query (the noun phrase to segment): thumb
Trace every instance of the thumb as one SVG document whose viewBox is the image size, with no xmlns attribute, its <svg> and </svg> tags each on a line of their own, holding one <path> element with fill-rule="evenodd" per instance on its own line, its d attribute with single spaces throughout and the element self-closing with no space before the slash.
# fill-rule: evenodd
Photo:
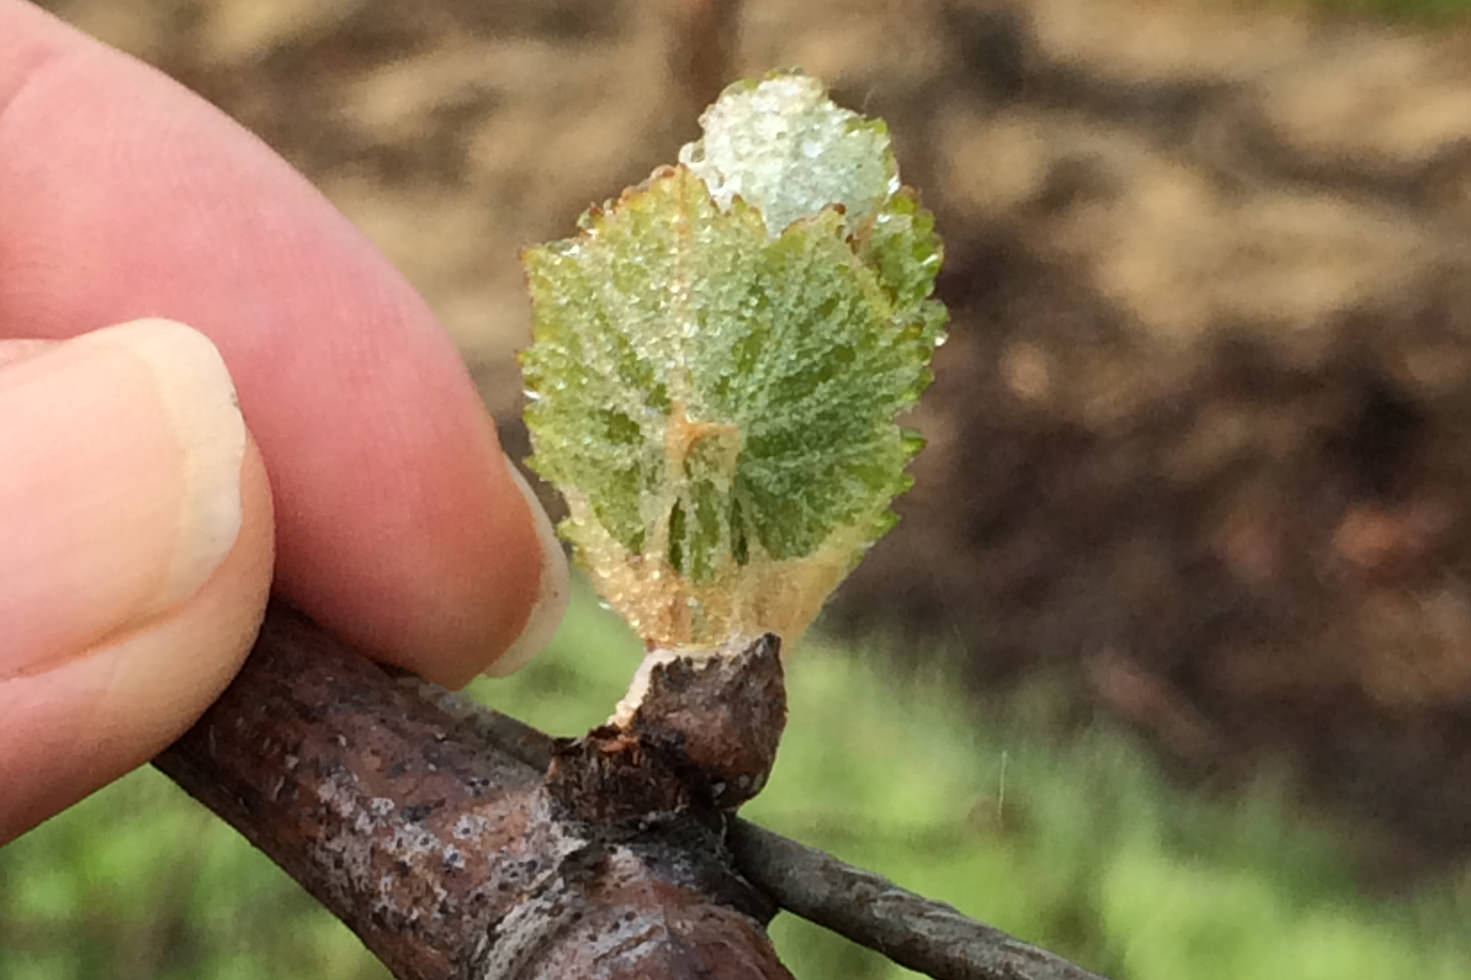
<svg viewBox="0 0 1471 980">
<path fill-rule="evenodd" d="M 200 333 L 171 321 L 144 319 L 56 343 L 0 340 L 0 788 L 0 843 L 151 757 L 192 722 L 232 677 L 253 641 L 268 593 L 272 560 L 272 505 L 264 467 L 244 424 L 227 370 L 214 346 Z"/>
</svg>

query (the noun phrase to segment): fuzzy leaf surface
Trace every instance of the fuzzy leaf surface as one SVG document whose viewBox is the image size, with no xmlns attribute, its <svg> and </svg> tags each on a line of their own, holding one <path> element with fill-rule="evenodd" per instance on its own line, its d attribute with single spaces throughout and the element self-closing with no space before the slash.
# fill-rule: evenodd
<svg viewBox="0 0 1471 980">
<path fill-rule="evenodd" d="M 929 297 L 940 255 L 930 216 L 899 183 L 882 129 L 830 104 L 812 79 L 787 74 L 732 87 L 706 115 L 705 149 L 681 152 L 708 165 L 664 168 L 620 199 L 583 216 L 580 235 L 523 253 L 533 305 L 533 345 L 522 354 L 535 468 L 567 497 L 570 515 L 562 527 L 603 596 L 654 646 L 712 648 L 731 638 L 769 631 L 794 639 L 867 546 L 893 523 L 889 503 L 909 482 L 903 468 L 920 443 L 893 421 L 927 384 L 929 357 L 940 336 L 943 308 Z M 773 162 L 802 160 L 826 174 L 789 186 L 786 164 L 762 168 L 762 145 Z M 759 112 L 726 103 L 756 97 Z M 727 193 L 734 173 L 742 193 Z"/>
</svg>

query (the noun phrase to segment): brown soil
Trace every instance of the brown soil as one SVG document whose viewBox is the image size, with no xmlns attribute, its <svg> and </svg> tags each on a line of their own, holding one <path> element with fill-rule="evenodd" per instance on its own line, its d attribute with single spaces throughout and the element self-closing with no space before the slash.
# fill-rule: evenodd
<svg viewBox="0 0 1471 980">
<path fill-rule="evenodd" d="M 1380 831 L 1400 866 L 1417 867 L 1471 847 L 1471 119 L 1471 31 L 1450 24 L 1430 33 L 1291 10 L 1189 0 L 867 2 L 747 0 L 443 0 L 406 6 L 376 0 L 53 2 L 61 14 L 195 87 L 278 148 L 364 228 L 425 292 L 464 348 L 494 412 L 514 421 L 520 391 L 511 353 L 527 336 L 516 248 L 567 232 L 578 211 L 670 159 L 724 80 L 794 63 L 830 80 L 841 101 L 888 117 L 906 174 L 936 211 L 950 251 L 941 287 L 955 320 L 917 424 L 929 437 L 900 526 L 864 563 L 833 609 L 835 623 L 904 622 L 912 633 L 962 645 L 980 698 L 1042 668 L 1064 680 L 1083 716 L 1099 710 L 1147 730 L 1186 773 L 1236 780 L 1266 757 L 1288 757 L 1318 795 Z"/>
</svg>

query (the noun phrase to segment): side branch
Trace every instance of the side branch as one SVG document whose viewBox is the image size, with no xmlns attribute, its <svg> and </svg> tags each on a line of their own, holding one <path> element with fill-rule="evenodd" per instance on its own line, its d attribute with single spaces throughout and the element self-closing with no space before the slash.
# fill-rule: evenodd
<svg viewBox="0 0 1471 980">
<path fill-rule="evenodd" d="M 965 916 L 952 907 L 905 890 L 882 876 L 847 864 L 825 853 L 743 820 L 735 820 L 727 839 L 740 871 L 784 909 L 838 933 L 859 944 L 877 950 L 899 964 L 942 980 L 1105 980 L 1060 957 Z"/>
<path fill-rule="evenodd" d="M 273 605 L 251 657 L 224 697 L 155 764 L 257 845 L 358 934 L 400 980 L 516 980 L 573 976 L 613 978 L 790 978 L 775 958 L 762 927 L 778 905 L 941 980 L 1104 980 L 1082 968 L 780 835 L 701 807 L 638 821 L 588 822 L 587 813 L 570 812 L 542 778 L 564 743 L 458 695 L 410 677 L 394 678 L 289 608 Z"/>
</svg>

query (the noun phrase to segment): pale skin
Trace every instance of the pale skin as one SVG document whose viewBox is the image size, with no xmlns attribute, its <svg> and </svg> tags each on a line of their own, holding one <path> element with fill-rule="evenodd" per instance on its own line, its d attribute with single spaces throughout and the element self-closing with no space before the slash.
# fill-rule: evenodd
<svg viewBox="0 0 1471 980">
<path fill-rule="evenodd" d="M 300 175 L 216 110 L 161 75 L 71 29 L 23 0 L 0 0 L 0 844 L 151 757 L 199 716 L 244 661 L 272 590 L 380 659 L 452 686 L 521 658 L 547 638 L 565 604 L 565 566 L 542 515 L 507 466 L 492 426 L 452 345 L 422 299 Z"/>
</svg>

